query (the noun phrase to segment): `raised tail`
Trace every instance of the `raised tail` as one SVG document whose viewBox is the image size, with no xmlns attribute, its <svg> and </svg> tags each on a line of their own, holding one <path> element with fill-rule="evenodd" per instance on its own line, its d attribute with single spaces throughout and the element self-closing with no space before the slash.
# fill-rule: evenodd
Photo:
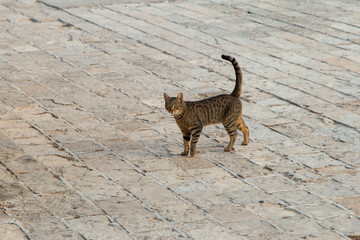
<svg viewBox="0 0 360 240">
<path fill-rule="evenodd" d="M 230 95 L 237 97 L 240 97 L 242 85 L 242 72 L 236 59 L 230 56 L 226 55 L 221 55 L 222 59 L 226 60 L 231 62 L 234 68 L 236 76 L 236 82 L 235 87 L 233 91 Z"/>
</svg>

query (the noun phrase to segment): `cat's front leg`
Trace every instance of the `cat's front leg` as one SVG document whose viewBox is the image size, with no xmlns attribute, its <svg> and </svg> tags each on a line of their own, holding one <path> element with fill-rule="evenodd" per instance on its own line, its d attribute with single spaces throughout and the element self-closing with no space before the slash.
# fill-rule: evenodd
<svg viewBox="0 0 360 240">
<path fill-rule="evenodd" d="M 203 127 L 200 125 L 196 127 L 191 130 L 191 134 L 192 134 L 191 140 L 190 153 L 191 157 L 194 157 L 196 154 L 196 146 L 198 141 Z"/>
<path fill-rule="evenodd" d="M 191 137 L 191 133 L 189 132 L 183 132 L 184 149 L 184 151 L 180 154 L 183 156 L 187 156 L 189 152 L 189 149 Z"/>
</svg>

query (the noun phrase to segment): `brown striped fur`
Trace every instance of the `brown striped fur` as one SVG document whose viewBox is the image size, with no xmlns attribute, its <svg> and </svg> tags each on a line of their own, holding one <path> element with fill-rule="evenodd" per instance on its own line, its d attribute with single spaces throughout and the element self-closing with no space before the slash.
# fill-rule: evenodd
<svg viewBox="0 0 360 240">
<path fill-rule="evenodd" d="M 240 130 L 244 134 L 244 139 L 241 145 L 247 145 L 249 141 L 249 131 L 242 118 L 242 107 L 240 98 L 242 83 L 242 73 L 240 68 L 236 59 L 230 56 L 222 55 L 223 59 L 231 62 L 234 68 L 236 76 L 236 83 L 233 92 L 230 94 L 219 95 L 199 101 L 184 101 L 182 92 L 176 97 L 170 97 L 164 92 L 165 106 L 166 110 L 173 115 L 179 128 L 182 131 L 184 143 L 184 151 L 181 155 L 185 156 L 189 154 L 189 149 L 192 157 L 196 155 L 196 145 L 199 139 L 202 130 L 204 126 L 212 124 L 222 123 L 230 137 L 230 141 L 228 145 L 224 150 L 228 152 L 232 150 L 237 136 L 237 130 Z"/>
</svg>

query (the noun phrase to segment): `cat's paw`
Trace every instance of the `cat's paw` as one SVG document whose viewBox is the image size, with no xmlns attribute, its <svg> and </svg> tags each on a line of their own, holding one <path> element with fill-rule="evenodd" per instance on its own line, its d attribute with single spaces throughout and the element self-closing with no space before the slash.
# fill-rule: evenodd
<svg viewBox="0 0 360 240">
<path fill-rule="evenodd" d="M 188 152 L 185 152 L 185 151 L 181 153 L 181 156 L 187 156 L 188 154 Z"/>
<path fill-rule="evenodd" d="M 248 145 L 249 142 L 244 140 L 242 143 L 243 147 L 244 146 Z"/>
<path fill-rule="evenodd" d="M 224 150 L 225 152 L 229 152 L 235 149 L 233 148 L 226 147 Z"/>
<path fill-rule="evenodd" d="M 191 157 L 194 157 L 196 155 L 196 151 L 191 151 L 190 154 Z"/>
</svg>

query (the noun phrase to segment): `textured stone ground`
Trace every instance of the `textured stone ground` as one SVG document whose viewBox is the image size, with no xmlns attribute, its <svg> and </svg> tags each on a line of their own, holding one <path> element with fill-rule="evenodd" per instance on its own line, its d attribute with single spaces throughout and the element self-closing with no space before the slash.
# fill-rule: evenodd
<svg viewBox="0 0 360 240">
<path fill-rule="evenodd" d="M 202 0 L 160 2 L 100 1 L 2 0 L 0 7 L 0 239 L 89 239 L 260 239 L 351 239 L 360 234 L 360 6 L 358 1 L 323 0 L 315 1 L 269 0 L 264 1 Z M 242 96 L 244 119 L 250 129 L 250 145 L 241 147 L 242 137 L 240 133 L 233 153 L 223 153 L 229 139 L 222 126 L 212 126 L 205 128 L 198 145 L 199 154 L 194 158 L 178 156 L 182 150 L 182 136 L 175 123 L 163 107 L 163 91 L 173 96 L 183 91 L 186 100 L 194 100 L 233 90 L 234 84 L 233 66 L 220 60 L 223 53 L 236 57 L 243 69 L 244 83 Z"/>
</svg>

